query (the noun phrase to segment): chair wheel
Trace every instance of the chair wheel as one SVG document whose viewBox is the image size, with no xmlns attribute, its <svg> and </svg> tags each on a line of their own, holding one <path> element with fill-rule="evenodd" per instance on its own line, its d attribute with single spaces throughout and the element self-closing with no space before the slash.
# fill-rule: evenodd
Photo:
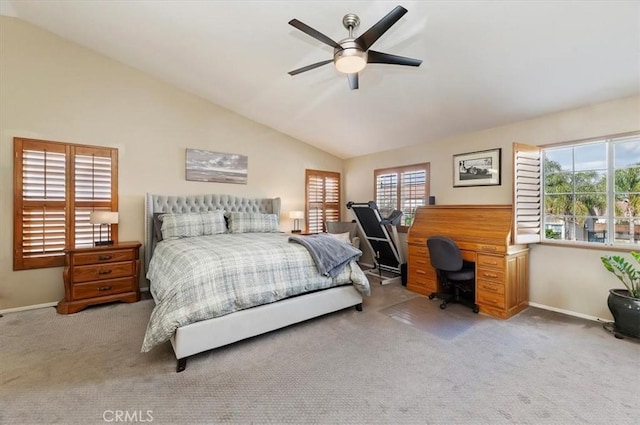
<svg viewBox="0 0 640 425">
<path fill-rule="evenodd" d="M 479 308 L 476 304 L 473 308 L 473 312 L 477 314 L 479 313 Z"/>
<path fill-rule="evenodd" d="M 447 305 L 446 303 L 441 303 L 440 305 L 440 309 L 444 309 L 442 310 L 446 309 Z"/>
<path fill-rule="evenodd" d="M 431 300 L 433 300 L 435 297 L 435 295 L 433 294 L 431 294 L 427 297 Z"/>
</svg>

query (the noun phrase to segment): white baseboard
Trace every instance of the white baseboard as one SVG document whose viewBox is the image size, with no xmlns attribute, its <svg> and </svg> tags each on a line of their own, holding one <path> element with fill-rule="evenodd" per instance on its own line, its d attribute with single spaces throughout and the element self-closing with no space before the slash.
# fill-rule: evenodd
<svg viewBox="0 0 640 425">
<path fill-rule="evenodd" d="M 55 307 L 57 306 L 58 302 L 49 302 L 51 303 L 46 303 L 19 307 L 2 310 L 0 310 L 0 314 L 6 314 L 18 312 L 23 311 L 33 310 L 42 308 Z M 143 287 L 145 288 L 140 288 L 140 292 L 149 292 L 149 287 Z"/>
<path fill-rule="evenodd" d="M 612 322 L 611 320 L 599 318 L 599 317 L 588 315 L 571 311 L 541 304 L 529 302 L 529 306 L 560 313 L 588 320 L 599 322 Z"/>
<path fill-rule="evenodd" d="M 46 303 L 34 305 L 25 306 L 14 308 L 7 309 L 3 310 L 0 310 L 0 314 L 5 314 L 23 311 L 39 309 L 41 308 L 56 307 L 58 303 L 59 302 L 49 302 L 51 303 Z"/>
</svg>

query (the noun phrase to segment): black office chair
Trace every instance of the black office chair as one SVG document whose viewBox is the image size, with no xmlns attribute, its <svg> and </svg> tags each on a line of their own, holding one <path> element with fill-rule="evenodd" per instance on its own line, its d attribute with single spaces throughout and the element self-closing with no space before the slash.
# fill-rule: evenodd
<svg viewBox="0 0 640 425">
<path fill-rule="evenodd" d="M 450 292 L 434 292 L 429 295 L 429 299 L 433 299 L 437 297 L 442 300 L 440 308 L 445 309 L 448 303 L 458 302 L 465 305 L 473 309 L 474 313 L 479 313 L 479 307 L 474 303 L 473 298 L 469 301 L 469 294 L 474 297 L 475 281 L 475 265 L 464 261 L 458 247 L 454 241 L 449 238 L 441 236 L 433 236 L 428 238 L 427 245 L 429 252 L 431 265 L 436 269 L 439 285 L 441 287 L 448 288 Z"/>
</svg>

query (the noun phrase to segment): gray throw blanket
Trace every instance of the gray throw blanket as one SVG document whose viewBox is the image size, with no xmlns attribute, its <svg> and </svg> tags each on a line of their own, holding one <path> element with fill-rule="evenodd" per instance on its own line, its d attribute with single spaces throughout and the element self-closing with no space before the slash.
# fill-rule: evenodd
<svg viewBox="0 0 640 425">
<path fill-rule="evenodd" d="M 318 234 L 306 236 L 290 236 L 288 241 L 303 245 L 309 252 L 315 262 L 319 272 L 323 275 L 333 277 L 337 276 L 348 263 L 362 255 L 362 251 L 327 234 Z"/>
</svg>

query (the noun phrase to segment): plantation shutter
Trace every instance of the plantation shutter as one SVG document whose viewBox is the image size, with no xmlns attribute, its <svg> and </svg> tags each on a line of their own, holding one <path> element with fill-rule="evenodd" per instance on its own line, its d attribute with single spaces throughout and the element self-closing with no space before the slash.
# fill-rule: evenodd
<svg viewBox="0 0 640 425">
<path fill-rule="evenodd" d="M 117 149 L 76 145 L 64 143 L 30 139 L 14 138 L 14 246 L 13 265 L 15 270 L 60 266 L 64 265 L 64 249 L 69 246 L 92 246 L 97 237 L 99 227 L 89 223 L 89 212 L 96 210 L 117 211 Z M 117 224 L 112 229 L 113 240 L 117 241 Z"/>
<path fill-rule="evenodd" d="M 395 209 L 403 212 L 402 220 L 398 227 L 398 231 L 405 232 L 411 224 L 417 207 L 426 205 L 429 192 L 428 179 L 427 181 L 430 165 L 429 163 L 423 163 L 399 167 L 374 170 L 375 194 L 375 202 L 382 216 L 386 217 Z"/>
<path fill-rule="evenodd" d="M 32 265 L 37 266 L 45 266 L 55 261 L 55 257 L 63 255 L 66 241 L 66 158 L 67 154 L 65 146 L 50 145 L 42 142 L 24 140 L 16 153 L 15 164 L 16 177 L 20 182 L 21 190 L 17 198 L 16 213 L 14 224 L 14 240 L 18 241 L 18 255 L 14 255 L 14 268 L 18 259 L 18 266 Z"/>
<path fill-rule="evenodd" d="M 395 172 L 391 173 L 379 174 L 376 178 L 376 204 L 379 210 L 385 215 L 398 207 L 398 173 Z"/>
<path fill-rule="evenodd" d="M 94 241 L 99 239 L 100 225 L 94 225 L 89 222 L 89 216 L 92 211 L 117 211 L 117 200 L 112 199 L 113 184 L 111 176 L 118 176 L 114 169 L 115 162 L 111 156 L 113 150 L 107 148 L 77 147 L 73 149 L 74 165 L 74 197 L 75 213 L 73 217 L 74 223 L 74 243 L 76 247 L 93 245 Z M 117 223 L 111 226 L 111 235 L 117 239 Z"/>
<path fill-rule="evenodd" d="M 340 221 L 341 217 L 340 210 L 340 173 L 314 170 L 306 170 L 306 201 L 305 212 L 307 227 L 305 232 L 312 233 L 319 233 L 325 231 L 325 223 L 328 221 Z"/>
<path fill-rule="evenodd" d="M 426 184 L 426 170 L 424 169 L 418 170 L 408 171 L 401 173 L 401 177 L 400 198 L 402 202 L 400 206 L 403 213 L 402 223 L 400 224 L 407 226 L 411 225 L 417 207 L 426 205 L 426 196 L 427 191 Z"/>
<path fill-rule="evenodd" d="M 513 214 L 513 226 L 512 237 L 515 244 L 539 243 L 541 240 L 541 152 L 539 147 L 513 143 L 513 150 L 514 191 Z"/>
</svg>

